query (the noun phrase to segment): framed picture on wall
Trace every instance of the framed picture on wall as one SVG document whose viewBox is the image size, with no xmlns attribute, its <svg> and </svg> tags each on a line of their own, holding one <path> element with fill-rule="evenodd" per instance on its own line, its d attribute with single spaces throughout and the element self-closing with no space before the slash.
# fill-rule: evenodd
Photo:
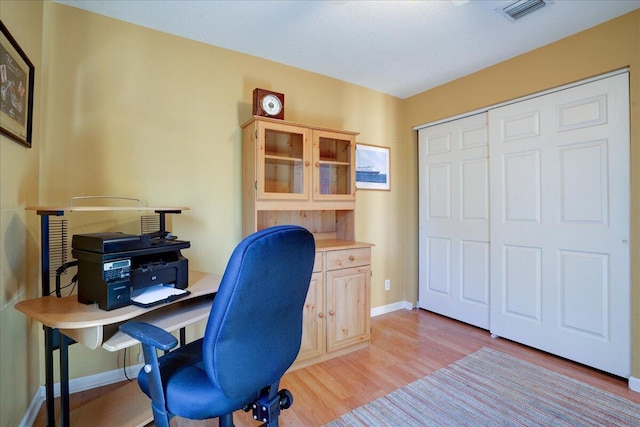
<svg viewBox="0 0 640 427">
<path fill-rule="evenodd" d="M 32 135 L 34 72 L 34 66 L 4 25 L 0 20 L 0 133 L 26 146 L 31 148 Z"/>
<path fill-rule="evenodd" d="M 356 189 L 390 190 L 390 148 L 358 143 L 356 146 Z"/>
</svg>

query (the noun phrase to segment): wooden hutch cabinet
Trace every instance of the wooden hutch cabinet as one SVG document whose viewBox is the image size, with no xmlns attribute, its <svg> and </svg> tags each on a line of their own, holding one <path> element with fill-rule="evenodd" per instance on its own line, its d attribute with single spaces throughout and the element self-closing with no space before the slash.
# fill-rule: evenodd
<svg viewBox="0 0 640 427">
<path fill-rule="evenodd" d="M 355 138 L 357 133 L 316 127 L 274 119 L 255 116 L 243 125 L 243 232 L 244 236 L 271 226 L 285 224 L 301 225 L 313 233 L 316 241 L 316 260 L 304 311 L 302 346 L 294 368 L 308 365 L 367 346 L 370 338 L 370 258 L 371 244 L 355 241 L 354 230 L 356 193 L 355 188 Z"/>
</svg>

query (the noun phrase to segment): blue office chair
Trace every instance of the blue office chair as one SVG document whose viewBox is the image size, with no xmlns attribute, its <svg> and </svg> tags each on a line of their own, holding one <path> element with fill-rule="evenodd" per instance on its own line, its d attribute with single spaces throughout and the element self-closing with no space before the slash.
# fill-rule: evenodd
<svg viewBox="0 0 640 427">
<path fill-rule="evenodd" d="M 176 415 L 191 419 L 219 418 L 219 426 L 233 427 L 233 412 L 240 409 L 253 410 L 254 418 L 268 426 L 277 426 L 279 411 L 292 405 L 292 395 L 286 390 L 278 390 L 280 379 L 296 358 L 300 348 L 302 329 L 302 312 L 309 285 L 314 261 L 315 247 L 313 235 L 303 228 L 292 226 L 277 226 L 262 230 L 245 238 L 232 253 L 213 303 L 206 327 L 204 337 L 168 353 L 158 359 L 156 349 L 168 351 L 177 345 L 177 338 L 161 329 L 141 322 L 129 322 L 119 326 L 121 330 L 142 343 L 145 364 L 138 376 L 139 387 L 152 399 L 152 409 L 156 427 L 168 427 L 170 419 Z"/>
</svg>

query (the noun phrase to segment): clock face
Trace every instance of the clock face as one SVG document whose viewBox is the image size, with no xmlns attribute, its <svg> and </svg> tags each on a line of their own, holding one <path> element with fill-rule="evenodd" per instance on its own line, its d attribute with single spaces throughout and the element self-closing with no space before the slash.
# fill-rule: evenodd
<svg viewBox="0 0 640 427">
<path fill-rule="evenodd" d="M 269 115 L 275 116 L 279 114 L 282 109 L 282 104 L 279 98 L 272 94 L 268 94 L 263 97 L 261 101 L 262 110 Z"/>
</svg>

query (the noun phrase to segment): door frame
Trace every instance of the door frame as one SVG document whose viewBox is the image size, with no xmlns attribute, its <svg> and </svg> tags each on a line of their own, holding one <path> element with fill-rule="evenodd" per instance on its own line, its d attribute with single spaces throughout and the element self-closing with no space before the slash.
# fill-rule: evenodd
<svg viewBox="0 0 640 427">
<path fill-rule="evenodd" d="M 625 67 L 611 72 L 575 82 L 552 88 L 532 94 L 502 102 L 478 109 L 428 123 L 414 126 L 413 129 L 415 131 L 464 118 L 474 115 L 485 113 L 490 110 L 509 105 L 530 99 L 561 91 L 570 88 L 579 86 L 610 77 L 629 72 L 629 67 Z"/>
</svg>

